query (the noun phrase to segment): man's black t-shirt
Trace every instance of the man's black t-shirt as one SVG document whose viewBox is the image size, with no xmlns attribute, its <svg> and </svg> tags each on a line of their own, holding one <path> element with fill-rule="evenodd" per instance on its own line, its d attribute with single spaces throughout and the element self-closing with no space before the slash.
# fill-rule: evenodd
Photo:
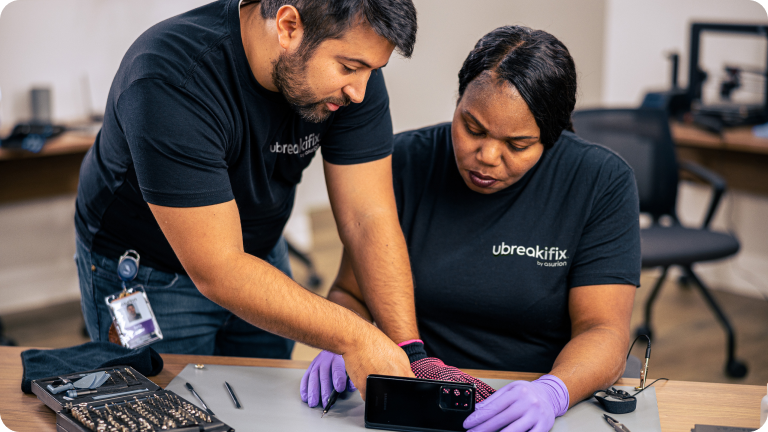
<svg viewBox="0 0 768 432">
<path fill-rule="evenodd" d="M 392 130 L 387 93 L 381 71 L 372 72 L 363 103 L 342 107 L 323 123 L 305 122 L 294 112 L 281 94 L 265 90 L 253 76 L 242 45 L 239 16 L 239 0 L 221 0 L 156 24 L 137 39 L 124 57 L 108 95 L 103 127 L 82 165 L 76 207 L 76 226 L 79 237 L 96 252 L 116 258 L 128 248 L 140 252 L 142 263 L 163 270 L 181 273 L 185 272 L 146 204 L 174 207 L 196 207 L 236 200 L 240 215 L 245 252 L 264 258 L 274 246 L 292 210 L 296 184 L 319 148 L 324 159 L 333 164 L 355 164 L 381 159 L 392 152 Z"/>
<path fill-rule="evenodd" d="M 400 220 L 408 247 L 413 271 L 416 307 L 419 329 L 428 354 L 457 367 L 538 372 L 549 372 L 556 358 L 571 336 L 571 325 L 568 307 L 569 290 L 575 287 L 606 284 L 639 284 L 640 254 L 638 198 L 633 172 L 621 158 L 606 148 L 588 143 L 566 130 L 551 149 L 545 151 L 539 162 L 515 184 L 497 193 L 486 195 L 471 191 L 461 177 L 456 166 L 449 123 L 396 135 L 393 162 L 394 183 Z"/>
</svg>

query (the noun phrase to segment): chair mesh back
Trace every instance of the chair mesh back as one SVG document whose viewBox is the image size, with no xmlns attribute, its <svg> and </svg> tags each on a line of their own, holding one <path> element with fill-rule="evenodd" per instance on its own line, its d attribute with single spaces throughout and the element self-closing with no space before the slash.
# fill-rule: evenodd
<svg viewBox="0 0 768 432">
<path fill-rule="evenodd" d="M 573 123 L 576 134 L 586 140 L 610 148 L 621 156 L 634 170 L 638 188 L 641 212 L 648 213 L 655 219 L 663 215 L 670 215 L 676 218 L 675 207 L 677 195 L 678 171 L 674 146 L 669 128 L 668 118 L 665 111 L 652 109 L 595 109 L 578 111 L 573 114 Z"/>
</svg>

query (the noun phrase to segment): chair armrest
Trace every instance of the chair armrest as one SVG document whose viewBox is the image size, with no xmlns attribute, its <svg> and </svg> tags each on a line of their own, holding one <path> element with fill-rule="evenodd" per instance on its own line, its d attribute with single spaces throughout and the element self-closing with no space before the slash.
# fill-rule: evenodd
<svg viewBox="0 0 768 432">
<path fill-rule="evenodd" d="M 680 168 L 692 174 L 696 177 L 710 184 L 712 188 L 712 195 L 705 219 L 702 225 L 702 229 L 707 229 L 716 211 L 722 197 L 727 188 L 727 184 L 725 180 L 717 174 L 696 163 L 688 161 L 679 161 Z"/>
</svg>

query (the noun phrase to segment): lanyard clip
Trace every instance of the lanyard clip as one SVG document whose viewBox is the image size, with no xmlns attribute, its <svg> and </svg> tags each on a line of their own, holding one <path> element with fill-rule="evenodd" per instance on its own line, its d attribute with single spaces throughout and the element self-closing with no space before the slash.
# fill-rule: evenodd
<svg viewBox="0 0 768 432">
<path fill-rule="evenodd" d="M 123 287 L 125 291 L 125 282 L 128 282 L 132 280 L 137 276 L 139 267 L 140 255 L 134 250 L 127 250 L 119 259 L 117 271 L 119 277 L 123 282 Z"/>
</svg>

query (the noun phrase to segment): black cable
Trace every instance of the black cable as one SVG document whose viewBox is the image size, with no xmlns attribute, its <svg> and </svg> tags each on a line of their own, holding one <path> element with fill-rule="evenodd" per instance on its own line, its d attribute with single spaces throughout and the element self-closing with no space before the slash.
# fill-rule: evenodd
<svg viewBox="0 0 768 432">
<path fill-rule="evenodd" d="M 650 358 L 651 348 L 651 341 L 649 335 L 638 335 L 630 346 L 629 351 L 627 355 L 627 360 L 631 354 L 631 351 L 638 339 L 645 337 L 648 341 L 645 358 L 648 359 Z M 660 378 L 655 380 L 650 384 L 646 386 L 642 389 L 630 396 L 634 397 L 649 387 L 653 386 L 657 382 L 661 380 L 670 380 L 667 378 Z"/>
<path fill-rule="evenodd" d="M 643 334 L 636 337 L 630 347 L 627 355 L 627 359 L 629 359 L 630 354 L 631 356 L 631 351 L 634 345 L 637 341 L 639 338 L 644 337 L 646 338 L 648 342 L 646 350 L 646 354 L 645 358 L 650 358 L 651 348 L 651 341 L 648 335 Z"/>
<path fill-rule="evenodd" d="M 669 381 L 669 379 L 667 378 L 660 378 L 655 380 L 650 384 L 648 385 L 644 388 L 638 391 L 631 396 L 634 397 L 638 395 L 638 394 L 642 392 L 646 389 L 652 386 L 657 382 L 661 380 L 664 380 Z"/>
<path fill-rule="evenodd" d="M 636 409 L 637 401 L 636 396 L 660 380 L 668 380 L 668 378 L 660 378 L 655 380 L 648 385 L 644 384 L 646 380 L 647 368 L 650 357 L 651 349 L 651 341 L 649 336 L 645 335 L 638 335 L 630 346 L 627 358 L 631 355 L 631 351 L 635 344 L 641 337 L 645 337 L 647 341 L 645 369 L 641 370 L 641 384 L 642 388 L 633 394 L 630 394 L 626 391 L 612 387 L 605 390 L 599 390 L 593 393 L 593 395 L 606 411 L 616 414 L 623 414 L 632 412 Z M 598 395 L 603 392 L 603 395 Z"/>
</svg>

